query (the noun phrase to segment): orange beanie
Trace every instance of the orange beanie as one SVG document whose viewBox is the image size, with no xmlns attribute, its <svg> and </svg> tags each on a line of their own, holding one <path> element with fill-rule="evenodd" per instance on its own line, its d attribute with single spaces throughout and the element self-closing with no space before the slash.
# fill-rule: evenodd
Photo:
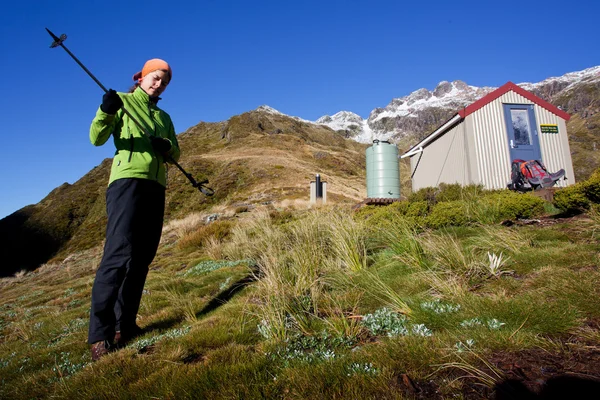
<svg viewBox="0 0 600 400">
<path fill-rule="evenodd" d="M 154 71 L 163 70 L 167 71 L 170 81 L 172 78 L 172 72 L 171 68 L 167 62 L 163 60 L 159 59 L 151 59 L 146 62 L 143 67 L 142 71 L 136 73 L 133 77 L 133 81 L 138 81 L 144 78 L 148 74 Z"/>
</svg>

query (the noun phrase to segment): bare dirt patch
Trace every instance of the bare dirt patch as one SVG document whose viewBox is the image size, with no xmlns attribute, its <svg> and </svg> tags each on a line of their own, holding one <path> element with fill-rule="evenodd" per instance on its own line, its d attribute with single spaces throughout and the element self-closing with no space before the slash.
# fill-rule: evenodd
<svg viewBox="0 0 600 400">
<path fill-rule="evenodd" d="M 502 375 L 503 379 L 497 381 L 495 387 L 491 388 L 484 385 L 480 379 L 466 376 L 466 372 L 458 370 L 452 371 L 446 377 L 447 382 L 459 379 L 462 383 L 462 389 L 454 395 L 466 399 L 492 399 L 503 400 L 512 399 L 516 400 L 535 399 L 597 399 L 600 392 L 600 347 L 577 345 L 558 352 L 551 352 L 541 349 L 532 349 L 516 352 L 495 353 L 487 360 L 495 371 L 491 371 L 490 366 L 477 366 L 480 371 L 490 376 Z M 448 389 L 442 387 L 436 379 L 423 382 L 416 382 L 406 375 L 400 374 L 395 386 L 408 397 L 414 399 L 442 399 L 447 398 Z"/>
</svg>

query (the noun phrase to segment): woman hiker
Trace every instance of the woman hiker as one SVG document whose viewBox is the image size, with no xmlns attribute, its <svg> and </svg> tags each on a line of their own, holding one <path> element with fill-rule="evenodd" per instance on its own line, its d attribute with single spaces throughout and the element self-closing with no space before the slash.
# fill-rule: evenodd
<svg viewBox="0 0 600 400">
<path fill-rule="evenodd" d="M 142 329 L 135 323 L 149 266 L 155 256 L 161 236 L 164 213 L 166 181 L 165 162 L 179 159 L 180 151 L 170 116 L 156 105 L 160 97 L 172 79 L 172 69 L 164 60 L 152 59 L 145 63 L 142 70 L 133 76 L 135 83 L 129 93 L 118 93 L 111 89 L 104 96 L 90 127 L 90 140 L 93 145 L 100 146 L 106 143 L 111 136 L 116 149 L 106 194 L 107 223 L 104 253 L 96 274 L 92 290 L 88 343 L 92 345 L 91 352 L 94 361 L 142 333 Z M 123 111 L 122 106 L 145 128 L 150 137 Z"/>
</svg>

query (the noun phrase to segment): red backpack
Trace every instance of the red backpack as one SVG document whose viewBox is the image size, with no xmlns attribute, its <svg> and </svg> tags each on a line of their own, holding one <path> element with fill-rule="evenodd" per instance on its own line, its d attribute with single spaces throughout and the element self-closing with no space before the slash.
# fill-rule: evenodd
<svg viewBox="0 0 600 400">
<path fill-rule="evenodd" d="M 542 188 L 554 186 L 559 179 L 563 177 L 565 173 L 564 168 L 555 173 L 549 173 L 548 171 L 541 161 L 537 160 L 527 160 L 516 159 L 512 161 L 511 170 L 511 181 L 508 185 L 508 188 L 512 190 L 525 191 L 536 190 Z"/>
</svg>

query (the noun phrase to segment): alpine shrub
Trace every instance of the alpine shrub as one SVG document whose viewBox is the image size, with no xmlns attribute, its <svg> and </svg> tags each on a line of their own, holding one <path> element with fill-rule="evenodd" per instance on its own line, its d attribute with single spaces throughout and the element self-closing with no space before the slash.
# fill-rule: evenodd
<svg viewBox="0 0 600 400">
<path fill-rule="evenodd" d="M 427 215 L 429 210 L 429 204 L 425 201 L 414 201 L 416 202 L 412 202 L 408 203 L 408 206 L 406 210 L 405 215 L 409 217 L 423 217 Z"/>
<path fill-rule="evenodd" d="M 463 200 L 470 201 L 480 197 L 483 191 L 483 185 L 473 185 L 463 186 L 457 183 L 455 184 L 446 184 L 442 183 L 439 187 L 439 192 L 436 196 L 436 202 L 452 201 Z"/>
<path fill-rule="evenodd" d="M 480 196 L 484 190 L 483 185 L 473 185 L 463 186 L 457 183 L 451 184 L 442 183 L 437 187 L 429 187 L 423 188 L 412 194 L 408 197 L 410 202 L 425 201 L 431 206 L 441 202 L 464 200 L 473 200 Z"/>
<path fill-rule="evenodd" d="M 467 212 L 468 210 L 466 202 L 462 201 L 449 201 L 447 202 L 442 202 L 435 205 L 432 209 L 430 214 L 425 218 L 426 225 L 432 228 L 438 228 L 452 225 L 453 226 L 460 226 L 465 225 L 470 222 L 470 219 Z"/>
<path fill-rule="evenodd" d="M 427 215 L 429 208 L 428 203 L 424 201 L 411 202 L 407 201 L 400 201 L 384 206 L 366 206 L 357 211 L 356 217 L 368 221 L 370 226 L 375 227 L 382 227 L 400 219 L 416 225 L 420 225 L 424 216 Z"/>
<path fill-rule="evenodd" d="M 600 203 L 600 170 L 596 170 L 588 180 L 583 183 L 583 188 L 585 195 L 589 201 L 596 204 Z"/>
<path fill-rule="evenodd" d="M 408 199 L 409 202 L 414 202 L 423 201 L 433 205 L 436 203 L 436 194 L 439 189 L 432 187 L 425 187 L 427 188 L 422 188 L 415 192 L 410 195 Z"/>
<path fill-rule="evenodd" d="M 576 183 L 578 184 L 559 189 L 554 195 L 553 200 L 554 206 L 566 213 L 579 213 L 590 208 L 590 201 L 586 195 L 585 183 Z"/>
<path fill-rule="evenodd" d="M 387 206 L 387 208 L 391 211 L 399 213 L 401 215 L 406 215 L 413 203 L 410 202 L 405 200 L 404 201 L 400 201 L 394 202 Z"/>
<path fill-rule="evenodd" d="M 510 219 L 514 220 L 519 219 L 535 217 L 544 214 L 544 200 L 534 195 L 527 193 L 519 193 L 508 190 L 497 191 L 492 192 L 480 199 L 480 206 L 492 210 L 496 215 L 487 217 L 497 221 Z"/>
</svg>

